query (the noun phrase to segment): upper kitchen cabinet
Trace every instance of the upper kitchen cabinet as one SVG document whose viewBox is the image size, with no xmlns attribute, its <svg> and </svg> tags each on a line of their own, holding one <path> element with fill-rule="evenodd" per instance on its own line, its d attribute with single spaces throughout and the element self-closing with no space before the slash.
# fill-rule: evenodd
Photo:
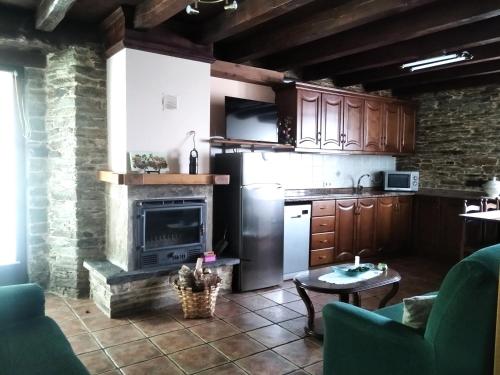
<svg viewBox="0 0 500 375">
<path fill-rule="evenodd" d="M 405 104 L 401 106 L 401 136 L 400 147 L 399 151 L 402 153 L 414 153 L 415 151 L 416 112 L 415 106 L 409 104 Z"/>
<path fill-rule="evenodd" d="M 288 117 L 292 122 L 292 128 L 297 150 L 310 151 L 371 154 L 389 154 L 394 155 L 414 152 L 415 138 L 415 108 L 412 103 L 390 98 L 323 87 L 300 83 L 296 83 L 292 85 L 283 85 L 275 88 L 277 105 L 280 119 Z"/>
</svg>

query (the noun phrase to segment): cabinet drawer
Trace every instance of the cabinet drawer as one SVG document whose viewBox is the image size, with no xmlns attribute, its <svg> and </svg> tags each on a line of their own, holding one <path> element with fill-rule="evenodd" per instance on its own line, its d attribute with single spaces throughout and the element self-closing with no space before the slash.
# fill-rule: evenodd
<svg viewBox="0 0 500 375">
<path fill-rule="evenodd" d="M 334 216 L 335 214 L 335 200 L 326 200 L 324 201 L 313 201 L 312 204 L 312 216 Z"/>
<path fill-rule="evenodd" d="M 312 218 L 311 231 L 313 233 L 333 232 L 335 227 L 335 216 L 324 216 L 320 217 L 316 217 Z"/>
<path fill-rule="evenodd" d="M 329 232 L 325 233 L 311 234 L 311 250 L 322 249 L 332 247 L 334 247 L 334 233 L 333 232 Z"/>
<path fill-rule="evenodd" d="M 333 263 L 334 259 L 334 249 L 332 248 L 326 248 L 328 249 L 316 250 L 312 250 L 310 253 L 310 266 L 316 266 L 326 264 Z"/>
</svg>

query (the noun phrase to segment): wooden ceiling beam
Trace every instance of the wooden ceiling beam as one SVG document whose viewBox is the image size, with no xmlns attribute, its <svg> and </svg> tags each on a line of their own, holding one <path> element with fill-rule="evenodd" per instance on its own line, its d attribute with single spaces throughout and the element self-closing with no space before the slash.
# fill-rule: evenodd
<svg viewBox="0 0 500 375">
<path fill-rule="evenodd" d="M 444 50 L 452 51 L 462 49 L 467 49 L 498 42 L 500 42 L 500 17 L 496 17 L 479 22 L 405 41 L 373 50 L 351 55 L 322 63 L 303 67 L 301 77 L 305 80 L 314 80 L 323 78 L 355 73 L 396 64 L 400 64 L 430 55 L 440 53 Z"/>
<path fill-rule="evenodd" d="M 59 24 L 64 18 L 67 12 L 75 2 L 77 0 L 42 0 L 39 4 L 37 8 L 36 15 L 36 29 L 49 32 L 53 31 Z"/>
<path fill-rule="evenodd" d="M 371 50 L 442 31 L 455 28 L 464 25 L 495 17 L 500 15 L 500 8 L 498 0 L 491 0 L 473 1 L 465 0 L 455 1 L 440 1 L 432 7 L 428 7 L 420 12 L 415 12 L 375 23 L 366 27 L 359 28 L 336 35 L 290 50 L 268 56 L 258 61 L 258 65 L 270 69 L 284 70 L 294 67 L 311 65 L 366 51 Z"/>
<path fill-rule="evenodd" d="M 467 88 L 468 87 L 481 86 L 493 84 L 500 84 L 500 73 L 492 73 L 483 75 L 461 78 L 453 78 L 447 81 L 428 83 L 393 90 L 393 94 L 399 97 L 408 97 L 427 92 L 435 92 L 447 90 Z"/>
<path fill-rule="evenodd" d="M 243 62 L 256 59 L 273 53 L 298 46 L 378 20 L 428 4 L 437 0 L 354 0 L 338 6 L 321 9 L 310 16 L 302 17 L 300 21 L 288 23 L 283 27 L 276 29 L 271 29 L 250 36 L 242 40 L 237 40 L 221 45 L 220 50 L 216 50 L 224 59 L 235 62 Z"/>
<path fill-rule="evenodd" d="M 193 0 L 145 0 L 137 5 L 134 18 L 134 26 L 139 29 L 148 29 L 157 26 L 166 21 L 178 13 L 185 9 L 187 5 L 193 3 Z"/>
<path fill-rule="evenodd" d="M 400 64 L 396 64 L 381 68 L 370 69 L 345 75 L 336 76 L 334 80 L 337 85 L 342 86 L 347 86 L 361 83 L 366 84 L 372 82 L 383 81 L 393 79 L 408 77 L 418 74 L 418 72 L 409 72 L 408 70 L 402 69 Z M 472 65 L 494 60 L 500 60 L 500 43 L 494 43 L 470 49 L 468 47 L 467 51 L 473 55 L 473 59 L 468 61 L 461 62 L 460 66 L 468 65 Z M 451 66 L 444 65 L 440 65 L 425 71 L 442 71 L 447 69 Z M 441 54 L 441 51 L 431 55 L 418 57 L 423 58 L 432 57 Z M 457 50 L 449 50 L 449 52 L 454 52 Z"/>
<path fill-rule="evenodd" d="M 243 65 L 217 60 L 211 64 L 211 76 L 214 77 L 229 79 L 250 83 L 269 86 L 282 83 L 284 79 L 284 73 Z"/>
<path fill-rule="evenodd" d="M 213 19 L 209 20 L 202 25 L 197 39 L 198 42 L 207 44 L 219 41 L 252 28 L 311 3 L 316 0 L 251 0 L 242 3 L 236 13 L 224 12 Z"/>
<path fill-rule="evenodd" d="M 475 64 L 465 65 L 459 63 L 456 65 L 451 65 L 446 69 L 430 71 L 420 71 L 414 72 L 410 75 L 399 78 L 391 79 L 369 83 L 364 86 L 367 91 L 374 91 L 386 89 L 396 89 L 421 85 L 426 84 L 442 82 L 450 80 L 484 75 L 496 73 L 500 73 L 500 59 L 496 59 Z"/>
</svg>

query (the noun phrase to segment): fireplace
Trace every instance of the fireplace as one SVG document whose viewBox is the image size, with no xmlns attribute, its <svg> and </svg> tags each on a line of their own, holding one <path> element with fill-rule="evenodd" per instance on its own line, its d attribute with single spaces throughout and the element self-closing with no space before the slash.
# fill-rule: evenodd
<svg viewBox="0 0 500 375">
<path fill-rule="evenodd" d="M 207 203 L 204 198 L 173 198 L 168 199 L 140 200 L 135 202 L 134 223 L 134 246 L 137 252 L 137 262 L 138 268 L 150 268 L 195 261 L 206 249 L 206 211 Z"/>
</svg>

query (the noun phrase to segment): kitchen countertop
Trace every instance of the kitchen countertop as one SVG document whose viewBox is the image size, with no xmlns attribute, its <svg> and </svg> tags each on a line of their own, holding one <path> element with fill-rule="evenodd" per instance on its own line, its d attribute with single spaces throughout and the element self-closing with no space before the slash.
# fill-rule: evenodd
<svg viewBox="0 0 500 375">
<path fill-rule="evenodd" d="M 419 195 L 424 196 L 432 196 L 445 198 L 468 199 L 476 199 L 487 198 L 482 192 L 470 191 L 449 190 L 445 189 L 422 189 L 416 192 L 408 192 L 388 191 L 378 190 L 370 188 L 366 188 L 366 190 L 359 194 L 353 193 L 351 188 L 343 189 L 315 188 L 317 189 L 291 189 L 285 191 L 285 203 L 305 202 L 321 200 L 352 199 L 374 197 L 397 196 Z"/>
<path fill-rule="evenodd" d="M 304 202 L 310 201 L 325 200 L 347 199 L 351 199 L 375 197 L 395 196 L 414 195 L 416 194 L 413 192 L 408 192 L 386 191 L 367 189 L 361 193 L 353 193 L 351 189 L 294 189 L 294 190 L 285 190 L 285 203 Z"/>
</svg>

